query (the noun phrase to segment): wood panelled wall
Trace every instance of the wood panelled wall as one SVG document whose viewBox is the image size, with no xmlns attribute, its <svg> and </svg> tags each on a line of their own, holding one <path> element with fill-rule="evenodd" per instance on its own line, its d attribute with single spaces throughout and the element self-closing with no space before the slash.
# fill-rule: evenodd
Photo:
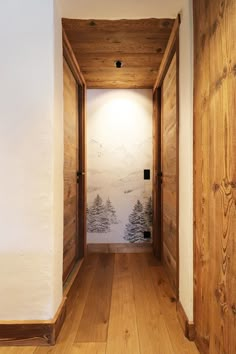
<svg viewBox="0 0 236 354">
<path fill-rule="evenodd" d="M 177 78 L 176 54 L 175 54 L 168 69 L 162 85 L 161 133 L 161 147 L 162 183 L 162 236 L 163 260 L 170 278 L 171 284 L 176 293 L 177 290 L 177 279 L 176 275 L 177 271 L 177 181 L 177 109 L 176 86 Z"/>
<path fill-rule="evenodd" d="M 235 43 L 236 35 L 236 0 L 193 0 L 194 10 L 194 148 L 195 172 L 194 176 L 195 220 L 195 308 L 194 312 L 197 343 L 202 353 L 219 354 L 236 354 L 236 47 Z"/>
</svg>

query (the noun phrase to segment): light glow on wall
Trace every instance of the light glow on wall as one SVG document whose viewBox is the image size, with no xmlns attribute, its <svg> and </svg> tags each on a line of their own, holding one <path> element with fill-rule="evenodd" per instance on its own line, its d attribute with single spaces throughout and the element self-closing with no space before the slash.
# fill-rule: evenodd
<svg viewBox="0 0 236 354">
<path fill-rule="evenodd" d="M 114 89 L 112 90 L 88 90 L 87 119 L 88 191 L 88 243 L 113 243 L 136 242 L 151 242 L 143 238 L 143 231 L 151 231 L 150 220 L 144 218 L 145 211 L 150 210 L 152 189 L 151 180 L 143 180 L 143 169 L 152 169 L 152 90 L 128 90 Z M 130 216 L 138 202 L 138 214 L 133 219 L 138 219 L 137 232 L 131 232 L 127 226 L 130 222 Z M 106 205 L 108 198 L 110 207 L 113 211 L 112 219 L 114 222 L 109 223 L 101 211 Z"/>
<path fill-rule="evenodd" d="M 127 140 L 134 144 L 147 132 L 147 121 L 143 117 L 150 113 L 150 97 L 143 96 L 142 94 L 133 92 L 130 90 L 98 90 L 101 92 L 95 100 L 94 108 L 90 109 L 88 106 L 88 111 L 90 115 L 96 114 L 96 116 L 102 116 L 102 125 L 100 120 L 93 120 L 93 129 L 98 133 L 102 140 L 106 140 L 107 143 L 119 143 L 117 144 L 127 143 Z M 92 92 L 96 90 L 88 90 Z"/>
</svg>

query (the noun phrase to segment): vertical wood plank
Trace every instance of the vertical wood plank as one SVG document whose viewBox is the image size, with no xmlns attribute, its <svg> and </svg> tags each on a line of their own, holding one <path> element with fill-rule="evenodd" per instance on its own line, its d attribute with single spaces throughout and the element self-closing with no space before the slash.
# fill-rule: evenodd
<svg viewBox="0 0 236 354">
<path fill-rule="evenodd" d="M 130 254 L 129 256 L 132 272 L 134 291 L 134 299 L 136 311 L 139 338 L 140 348 L 140 353 L 145 354 L 174 354 L 175 352 L 172 346 L 171 341 L 164 319 L 159 302 L 156 295 L 152 280 L 150 271 L 147 264 L 147 258 L 143 255 L 134 255 Z"/>
<path fill-rule="evenodd" d="M 76 262 L 78 255 L 78 197 L 77 176 L 76 176 L 78 169 L 78 85 L 65 59 L 64 58 L 63 63 L 64 98 L 64 236 L 63 259 L 63 277 L 64 283 Z"/>
<path fill-rule="evenodd" d="M 167 270 L 173 288 L 177 293 L 177 246 L 178 240 L 177 221 L 178 217 L 177 208 L 177 191 L 178 187 L 177 164 L 177 157 L 178 153 L 177 144 L 177 76 L 177 55 L 175 54 L 172 60 L 165 77 L 162 86 L 161 138 L 162 140 L 161 146 L 162 152 L 161 156 L 162 172 L 163 175 L 162 180 L 162 231 L 163 253 L 163 260 Z"/>
<path fill-rule="evenodd" d="M 132 280 L 132 275 L 130 269 L 128 255 L 126 254 L 115 254 L 115 261 L 114 276 L 112 292 L 111 310 L 109 324 L 107 346 L 106 354 L 118 354 L 122 353 L 131 354 L 135 353 L 139 354 L 139 342 L 137 328 L 135 306 L 133 300 L 134 296 L 134 292 Z"/>
<path fill-rule="evenodd" d="M 161 169 L 161 88 L 159 87 L 153 92 L 153 251 L 156 257 L 161 259 L 162 251 L 162 242 L 161 219 L 161 175 L 160 177 Z"/>
<path fill-rule="evenodd" d="M 194 86 L 194 165 L 194 175 L 195 181 L 194 185 L 195 229 L 195 251 L 194 262 L 195 274 L 194 289 L 195 293 L 194 310 L 194 317 L 197 341 L 201 349 L 204 353 L 208 353 L 209 349 L 209 312 L 210 300 L 209 277 L 210 243 L 208 226 L 209 218 L 209 210 L 208 206 L 209 200 L 208 194 L 209 190 L 208 174 L 209 168 L 209 157 L 206 146 L 209 146 L 208 126 L 209 122 L 209 103 L 208 99 L 209 95 L 209 69 L 210 63 L 208 59 L 209 51 L 209 3 L 204 3 L 204 1 L 194 1 L 194 11 L 195 15 L 194 32 L 194 44 L 195 48 L 194 67 L 196 80 Z"/>
<path fill-rule="evenodd" d="M 198 351 L 194 343 L 189 341 L 184 335 L 182 328 L 180 327 L 176 312 L 176 297 L 168 281 L 167 275 L 164 270 L 162 266 L 151 266 L 150 269 L 152 276 L 154 286 L 161 308 L 162 312 L 164 315 L 166 326 L 171 339 L 172 345 L 175 350 L 175 353 L 192 354 L 197 354 Z"/>
<path fill-rule="evenodd" d="M 72 349 L 70 352 L 70 354 L 106 354 L 106 343 L 78 343 L 74 345 L 73 345 Z"/>
<path fill-rule="evenodd" d="M 5 347 L 1 347 L 0 350 L 0 354 L 34 354 L 35 348 L 35 347 Z"/>
<path fill-rule="evenodd" d="M 213 2 L 201 0 L 193 2 L 194 8 L 194 46 L 195 50 L 194 65 L 194 76 L 195 80 L 194 95 L 194 157 L 195 169 L 194 180 L 195 230 L 195 261 L 194 265 L 195 279 L 195 288 L 194 292 L 195 304 L 195 322 L 198 346 L 203 353 L 218 354 L 226 353 L 231 354 L 236 353 L 236 312 L 234 308 L 236 301 L 236 262 L 234 261 L 236 245 L 236 197 L 235 193 L 236 169 L 236 125 L 235 121 L 236 109 L 236 95 L 235 91 L 236 81 L 235 69 L 236 65 L 236 49 L 235 45 L 236 29 L 236 3 L 232 0 L 221 1 L 217 0 Z"/>
<path fill-rule="evenodd" d="M 76 337 L 75 342 L 105 342 L 107 339 L 107 334 L 110 311 L 111 296 L 112 288 L 113 275 L 114 261 L 114 254 L 100 254 L 98 257 L 98 263 L 91 286 L 80 323 L 78 329 Z"/>
</svg>

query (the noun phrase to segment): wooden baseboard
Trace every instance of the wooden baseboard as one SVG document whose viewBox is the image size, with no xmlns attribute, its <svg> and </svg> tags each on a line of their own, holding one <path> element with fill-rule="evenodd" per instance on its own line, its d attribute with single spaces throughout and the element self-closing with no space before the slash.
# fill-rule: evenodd
<svg viewBox="0 0 236 354">
<path fill-rule="evenodd" d="M 178 319 L 186 337 L 191 341 L 194 341 L 195 339 L 195 330 L 194 323 L 190 321 L 189 321 L 180 301 L 177 301 L 177 315 Z"/>
<path fill-rule="evenodd" d="M 71 273 L 65 283 L 63 287 L 63 296 L 66 297 L 67 297 L 68 294 L 75 280 L 82 265 L 84 260 L 84 258 L 80 260 L 79 260 L 74 267 Z"/>
<path fill-rule="evenodd" d="M 132 244 L 128 243 L 106 243 L 108 244 L 102 243 L 99 243 L 95 244 L 88 244 L 87 247 L 88 253 L 149 253 L 153 252 L 153 248 L 151 243 L 136 243 Z"/>
<path fill-rule="evenodd" d="M 58 336 L 65 319 L 66 313 L 66 298 L 64 297 L 53 319 L 44 321 L 43 320 L 37 321 L 0 321 L 0 346 L 45 346 L 54 345 Z"/>
<path fill-rule="evenodd" d="M 209 341 L 205 340 L 206 339 L 200 338 L 197 334 L 196 332 L 195 335 L 195 343 L 199 351 L 199 353 L 204 354 L 208 354 L 209 352 Z"/>
</svg>

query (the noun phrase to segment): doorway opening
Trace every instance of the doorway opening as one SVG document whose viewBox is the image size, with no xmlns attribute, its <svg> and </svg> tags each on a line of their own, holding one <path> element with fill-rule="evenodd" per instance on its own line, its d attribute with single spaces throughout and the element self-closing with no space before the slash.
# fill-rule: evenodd
<svg viewBox="0 0 236 354">
<path fill-rule="evenodd" d="M 153 96 L 153 117 L 152 121 L 153 137 L 149 136 L 150 150 L 153 144 L 153 167 L 146 163 L 140 165 L 138 175 L 144 187 L 143 200 L 133 193 L 132 205 L 126 213 L 126 220 L 123 224 L 124 234 L 122 235 L 124 242 L 94 242 L 90 250 L 104 252 L 126 252 L 143 247 L 155 254 L 165 265 L 173 288 L 178 297 L 178 68 L 178 30 L 180 22 L 179 17 L 175 20 L 169 19 L 123 20 L 114 21 L 96 20 L 79 20 L 63 19 L 63 37 L 67 44 L 67 53 L 70 57 L 72 73 L 76 72 L 80 77 L 82 96 L 85 97 L 85 91 L 89 88 L 88 98 L 97 90 L 102 91 L 118 89 L 125 89 L 127 97 L 129 90 L 152 90 Z M 85 149 L 86 145 L 90 154 L 100 155 L 109 154 L 111 163 L 108 167 L 113 170 L 112 162 L 118 161 L 116 153 L 122 155 L 121 161 L 127 169 L 127 178 L 133 173 L 128 169 L 133 162 L 129 161 L 129 155 L 122 144 L 117 146 L 118 152 L 112 147 L 104 150 L 101 142 L 94 137 L 90 137 L 91 146 L 85 144 L 85 99 L 83 99 L 82 110 L 83 132 L 81 136 L 82 144 L 79 149 L 83 167 L 79 173 L 83 172 L 82 195 L 79 204 L 82 212 L 79 217 L 82 221 L 81 229 L 82 247 L 81 258 L 85 255 L 87 250 L 86 233 L 86 209 L 88 220 L 88 231 L 97 230 L 96 238 L 107 231 L 118 227 L 120 219 L 116 212 L 115 201 L 110 197 L 105 178 L 92 170 L 88 178 L 92 199 L 87 201 L 86 192 L 86 158 Z M 122 195 L 125 199 L 134 192 L 129 186 L 126 179 L 121 176 L 118 180 L 122 185 Z M 99 178 L 107 195 L 100 196 L 97 182 Z M 152 225 L 147 224 L 148 216 L 147 209 L 151 206 L 153 217 Z M 125 113 L 117 117 L 115 108 L 113 116 L 115 121 L 124 118 Z M 112 128 L 106 122 L 108 139 Z M 152 188 L 145 194 L 145 189 L 148 184 Z M 120 189 L 118 185 L 114 184 L 114 190 Z M 135 158 L 141 157 L 137 150 Z M 137 221 L 136 225 L 132 222 L 136 217 Z M 123 130 L 122 139 L 127 131 Z M 98 114 L 98 107 L 93 111 Z M 129 122 L 125 119 L 123 126 Z M 92 151 L 96 144 L 96 152 Z M 148 243 L 150 235 L 153 239 Z M 138 149 L 139 142 L 135 141 Z M 103 104 L 107 103 L 105 97 Z M 152 94 L 148 99 L 152 100 Z M 139 230 L 135 229 L 138 224 Z M 113 173 L 118 174 L 118 170 Z"/>
</svg>

